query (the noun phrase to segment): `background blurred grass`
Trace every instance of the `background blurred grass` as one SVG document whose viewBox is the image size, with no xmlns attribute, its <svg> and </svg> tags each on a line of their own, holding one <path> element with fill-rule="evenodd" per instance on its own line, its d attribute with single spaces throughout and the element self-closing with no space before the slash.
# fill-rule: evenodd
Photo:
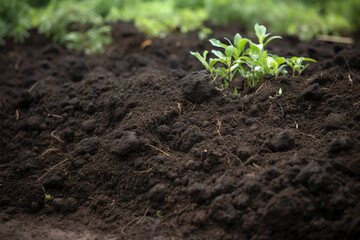
<svg viewBox="0 0 360 240">
<path fill-rule="evenodd" d="M 295 35 L 304 41 L 318 34 L 332 34 L 339 35 L 343 33 L 355 31 L 360 28 L 360 20 L 358 16 L 360 12 L 360 0 L 354 0 L 300 0 L 152 0 L 21 0 L 0 0 L 0 44 L 5 44 L 4 38 L 9 37 L 20 43 L 27 37 L 29 28 L 37 28 L 39 32 L 47 35 L 70 48 L 84 50 L 88 53 L 102 53 L 104 45 L 111 42 L 111 36 L 108 24 L 120 20 L 133 21 L 139 30 L 151 36 L 164 37 L 170 32 L 176 32 L 185 33 L 192 30 L 203 29 L 206 21 L 215 24 L 227 24 L 231 22 L 238 22 L 251 31 L 257 22 L 267 26 L 271 32 L 278 34 L 286 34 Z M 202 33 L 210 32 L 206 29 Z M 200 36 L 206 37 L 206 33 Z"/>
</svg>

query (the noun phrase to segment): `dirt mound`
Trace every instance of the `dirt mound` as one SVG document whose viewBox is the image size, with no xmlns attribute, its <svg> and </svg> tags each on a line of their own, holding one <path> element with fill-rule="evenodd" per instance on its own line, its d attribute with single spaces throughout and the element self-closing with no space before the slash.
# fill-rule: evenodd
<svg viewBox="0 0 360 240">
<path fill-rule="evenodd" d="M 35 33 L 24 45 L 9 45 L 1 50 L 0 105 L 0 183 L 1 235 L 20 240 L 20 234 L 9 235 L 8 231 L 22 231 L 8 227 L 11 219 L 25 220 L 17 223 L 19 227 L 31 222 L 41 225 L 45 222 L 56 228 L 64 229 L 68 232 L 85 230 L 84 239 L 90 230 L 103 238 L 136 239 L 283 239 L 360 239 L 360 125 L 360 67 L 359 63 L 360 49 L 357 45 L 345 45 L 315 41 L 300 43 L 292 38 L 285 38 L 275 47 L 276 40 L 270 47 L 273 52 L 289 57 L 294 55 L 311 57 L 317 59 L 301 77 L 282 76 L 277 79 L 269 79 L 254 89 L 244 89 L 238 97 L 227 91 L 219 91 L 210 81 L 209 75 L 188 51 L 193 50 L 201 51 L 210 46 L 206 41 L 199 41 L 196 34 L 172 35 L 165 39 L 152 39 L 152 44 L 142 49 L 141 44 L 148 38 L 133 31 L 125 31 L 116 34 L 118 40 L 101 56 L 87 56 L 66 49 Z M 35 239 L 44 236 L 55 239 L 54 234 L 26 228 Z M 216 31 L 216 37 L 231 36 L 236 32 L 236 27 Z M 270 98 L 282 87 L 282 95 Z M 121 22 L 122 29 L 134 27 Z"/>
</svg>

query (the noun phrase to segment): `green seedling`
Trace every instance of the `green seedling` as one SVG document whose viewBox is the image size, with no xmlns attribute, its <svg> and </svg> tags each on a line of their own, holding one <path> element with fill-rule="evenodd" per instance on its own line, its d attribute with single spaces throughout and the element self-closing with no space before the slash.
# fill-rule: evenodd
<svg viewBox="0 0 360 240">
<path fill-rule="evenodd" d="M 161 215 L 161 210 L 158 210 L 156 213 L 157 217 L 161 218 L 165 217 Z"/>
<path fill-rule="evenodd" d="M 240 34 L 236 34 L 232 43 L 227 37 L 225 39 L 227 43 L 223 43 L 215 38 L 209 40 L 211 44 L 215 47 L 223 49 L 223 52 L 218 50 L 213 50 L 211 51 L 215 58 L 206 59 L 209 51 L 205 50 L 202 56 L 197 52 L 189 52 L 193 55 L 203 64 L 205 68 L 209 70 L 214 81 L 219 77 L 223 80 L 225 88 L 230 87 L 233 80 L 237 73 L 239 73 L 241 78 L 244 78 L 246 84 L 250 87 L 254 87 L 263 80 L 264 75 L 270 75 L 275 77 L 276 80 L 279 74 L 287 74 L 286 67 L 288 64 L 293 70 L 293 75 L 296 70 L 300 74 L 308 65 L 302 66 L 303 61 L 316 61 L 311 58 L 295 57 L 289 59 L 268 53 L 268 51 L 264 48 L 273 40 L 283 38 L 280 36 L 274 36 L 270 37 L 270 33 L 266 33 L 266 27 L 258 24 L 255 24 L 254 30 L 257 37 L 258 43 L 255 43 L 249 39 L 243 38 Z M 234 94 L 238 96 L 238 90 L 234 88 Z"/>
<path fill-rule="evenodd" d="M 230 86 L 232 81 L 240 66 L 244 61 L 239 58 L 244 54 L 244 48 L 246 44 L 249 40 L 245 38 L 242 38 L 240 34 L 236 34 L 232 43 L 229 39 L 225 38 L 229 44 L 225 44 L 214 38 L 209 40 L 211 44 L 215 47 L 224 48 L 224 53 L 220 51 L 216 50 L 212 50 L 212 53 L 218 58 L 210 58 L 208 63 L 206 58 L 207 58 L 208 51 L 204 51 L 203 56 L 202 56 L 197 52 L 189 52 L 193 55 L 209 70 L 213 80 L 216 80 L 218 76 L 222 77 L 224 81 L 225 87 Z"/>
<path fill-rule="evenodd" d="M 47 201 L 51 200 L 51 195 L 47 193 L 44 187 L 42 185 L 42 191 L 43 189 L 44 196 Z"/>
<path fill-rule="evenodd" d="M 296 71 L 298 74 L 299 77 L 303 71 L 309 66 L 309 64 L 303 65 L 303 61 L 306 61 L 315 62 L 317 61 L 311 58 L 299 57 L 293 57 L 289 59 L 286 59 L 287 64 L 291 67 L 293 72 L 292 75 L 294 77 Z"/>
<path fill-rule="evenodd" d="M 45 194 L 45 199 L 47 200 L 51 200 L 51 195 L 49 194 Z"/>
<path fill-rule="evenodd" d="M 282 89 L 283 88 L 279 88 L 278 92 L 273 96 L 269 96 L 270 99 L 274 99 L 280 96 L 281 96 L 282 92 L 283 92 Z"/>
</svg>

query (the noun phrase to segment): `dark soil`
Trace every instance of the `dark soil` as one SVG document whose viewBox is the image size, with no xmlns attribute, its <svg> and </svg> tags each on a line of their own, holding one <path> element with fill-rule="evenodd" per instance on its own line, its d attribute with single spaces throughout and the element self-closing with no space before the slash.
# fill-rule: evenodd
<svg viewBox="0 0 360 240">
<path fill-rule="evenodd" d="M 165 39 L 152 39 L 152 43 L 143 49 L 140 45 L 148 38 L 136 32 L 132 24 L 119 23 L 114 29 L 115 43 L 101 56 L 87 56 L 78 52 L 67 50 L 35 32 L 24 45 L 10 44 L 1 48 L 0 61 L 0 239 L 284 239 L 360 239 L 360 49 L 358 45 L 346 45 L 315 41 L 302 43 L 291 37 L 271 42 L 270 51 L 287 57 L 295 55 L 315 58 L 319 62 L 310 66 L 301 77 L 282 76 L 277 79 L 269 78 L 254 89 L 243 89 L 237 97 L 230 90 L 220 91 L 211 83 L 210 77 L 189 51 L 202 51 L 210 47 L 207 41 L 199 41 L 196 33 L 185 35 L 173 34 Z M 214 38 L 231 37 L 243 28 L 234 25 L 215 30 Z M 281 96 L 272 98 L 280 88 L 284 91 Z"/>
</svg>

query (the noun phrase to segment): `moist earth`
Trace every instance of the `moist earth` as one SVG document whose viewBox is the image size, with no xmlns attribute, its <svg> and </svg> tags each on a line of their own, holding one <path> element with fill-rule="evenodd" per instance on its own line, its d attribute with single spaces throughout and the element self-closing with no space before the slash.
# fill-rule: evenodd
<svg viewBox="0 0 360 240">
<path fill-rule="evenodd" d="M 230 89 L 222 90 L 189 52 L 211 49 L 207 40 L 199 40 L 196 33 L 181 35 L 174 33 L 164 39 L 150 39 L 139 33 L 131 23 L 120 22 L 113 28 L 115 40 L 102 56 L 87 56 L 80 52 L 68 50 L 34 31 L 24 45 L 9 43 L 0 49 L 0 234 L 2 239 L 259 239 L 360 239 L 360 49 L 358 44 L 349 45 L 318 41 L 300 42 L 291 36 L 269 43 L 269 51 L 286 57 L 304 56 L 316 59 L 300 76 L 283 75 L 276 79 L 268 77 L 254 89 L 242 88 L 241 79 L 234 79 L 234 86 L 239 86 L 239 95 L 235 96 Z M 220 39 L 244 32 L 241 26 L 234 24 L 225 27 L 216 27 L 213 36 Z M 275 96 L 280 87 L 283 94 Z"/>
</svg>

